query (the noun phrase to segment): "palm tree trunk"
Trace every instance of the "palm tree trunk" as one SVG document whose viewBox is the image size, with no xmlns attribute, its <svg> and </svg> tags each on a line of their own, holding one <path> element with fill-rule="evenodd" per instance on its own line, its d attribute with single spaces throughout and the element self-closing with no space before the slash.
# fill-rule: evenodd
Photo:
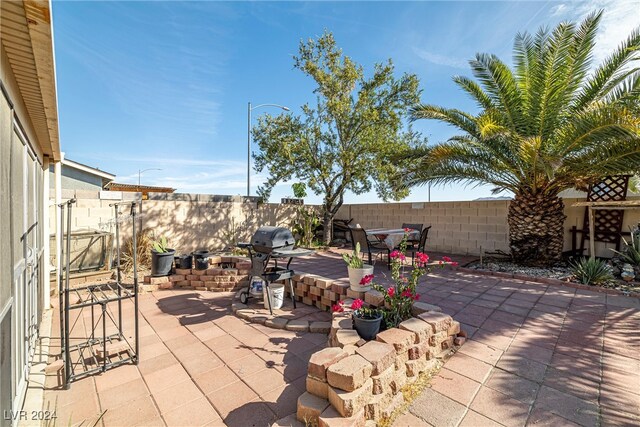
<svg viewBox="0 0 640 427">
<path fill-rule="evenodd" d="M 510 204 L 508 218 L 511 252 L 515 262 L 531 265 L 549 265 L 561 260 L 564 238 L 564 203 L 557 195 L 518 193 Z"/>
</svg>

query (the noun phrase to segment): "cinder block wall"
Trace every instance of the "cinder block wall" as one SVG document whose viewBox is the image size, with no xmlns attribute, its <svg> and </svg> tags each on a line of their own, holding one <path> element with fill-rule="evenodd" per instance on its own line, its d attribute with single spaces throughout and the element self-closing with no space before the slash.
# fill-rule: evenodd
<svg viewBox="0 0 640 427">
<path fill-rule="evenodd" d="M 77 202 L 72 209 L 72 231 L 98 230 L 114 233 L 114 208 L 108 205 L 115 203 L 136 200 L 140 203 L 137 225 L 140 229 L 151 228 L 157 236 L 166 236 L 171 246 L 179 252 L 189 253 L 197 249 L 222 249 L 237 241 L 248 241 L 255 229 L 262 225 L 273 225 L 290 227 L 296 215 L 296 207 L 292 205 L 268 204 L 257 204 L 254 198 L 249 199 L 237 196 L 220 196 L 189 194 L 151 194 L 149 200 L 140 201 L 138 195 L 134 193 L 71 190 L 63 192 L 63 201 L 76 196 Z M 121 242 L 131 234 L 131 221 L 121 221 Z M 57 207 L 51 206 L 51 229 L 55 231 L 56 211 Z M 121 209 L 125 216 L 129 212 Z"/>
<path fill-rule="evenodd" d="M 254 199 L 249 199 L 238 196 L 221 196 L 186 194 L 156 194 L 141 203 L 141 217 L 138 223 L 143 228 L 152 228 L 157 235 L 166 235 L 171 245 L 180 252 L 190 252 L 199 248 L 221 249 L 236 241 L 247 241 L 255 229 L 263 224 L 290 227 L 296 215 L 296 207 L 291 205 L 269 204 L 257 204 Z M 398 228 L 403 223 L 421 223 L 432 226 L 429 237 L 428 250 L 460 254 L 479 255 L 481 247 L 484 252 L 500 250 L 508 252 L 508 237 L 507 214 L 509 200 L 485 201 L 349 204 L 343 206 L 335 218 L 355 218 L 353 223 L 368 228 Z M 78 201 L 73 210 L 72 230 L 87 230 L 114 231 L 113 210 L 108 204 L 135 199 L 137 195 L 132 193 L 85 191 L 77 190 L 64 192 L 63 198 L 77 197 Z M 570 228 L 574 225 L 582 227 L 584 208 L 572 207 L 573 202 L 585 199 L 565 198 L 565 250 L 571 249 Z M 640 210 L 626 210 L 623 231 L 640 222 Z M 610 246 L 597 242 L 596 251 L 598 256 L 611 256 Z M 125 222 L 121 230 L 125 238 L 130 232 L 130 222 Z M 50 207 L 51 229 L 55 230 L 54 207 Z"/>
<path fill-rule="evenodd" d="M 500 250 L 509 252 L 507 214 L 509 201 L 501 200 L 487 201 L 398 203 L 352 204 L 343 206 L 335 217 L 345 219 L 354 218 L 353 224 L 359 224 L 365 228 L 398 228 L 404 223 L 422 223 L 426 226 L 432 225 L 427 246 L 427 250 L 461 254 L 479 255 L 481 248 L 485 252 Z M 574 198 L 564 198 L 566 218 L 565 225 L 564 243 L 565 250 L 571 249 L 571 235 L 569 231 L 572 226 L 582 227 L 585 207 L 571 207 L 576 202 L 585 200 Z M 640 210 L 626 210 L 623 231 L 628 231 L 630 227 L 640 222 Z M 612 253 L 609 248 L 614 246 L 610 244 L 596 243 L 596 255 L 610 257 Z"/>
</svg>

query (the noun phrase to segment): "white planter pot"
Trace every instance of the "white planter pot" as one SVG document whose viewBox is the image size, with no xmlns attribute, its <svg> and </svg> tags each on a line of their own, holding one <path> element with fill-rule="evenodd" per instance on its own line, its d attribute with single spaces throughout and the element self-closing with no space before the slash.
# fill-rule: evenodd
<svg viewBox="0 0 640 427">
<path fill-rule="evenodd" d="M 360 281 L 361 281 L 363 277 L 368 275 L 373 274 L 374 268 L 372 265 L 364 264 L 363 268 L 356 268 L 348 267 L 348 272 L 350 287 L 353 291 L 364 292 L 370 290 L 371 286 L 364 286 L 360 285 Z"/>
</svg>

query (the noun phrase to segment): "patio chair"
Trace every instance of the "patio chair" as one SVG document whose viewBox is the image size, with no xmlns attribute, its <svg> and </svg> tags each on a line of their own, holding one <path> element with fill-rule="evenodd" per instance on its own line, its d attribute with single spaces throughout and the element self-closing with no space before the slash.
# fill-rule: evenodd
<svg viewBox="0 0 640 427">
<path fill-rule="evenodd" d="M 403 223 L 401 228 L 405 229 L 407 228 L 419 231 L 421 233 L 423 228 L 423 224 L 419 224 Z M 413 244 L 417 244 L 419 243 L 419 239 L 410 239 L 409 238 L 408 243 Z"/>
<path fill-rule="evenodd" d="M 353 247 L 358 243 L 360 244 L 360 250 L 368 255 L 368 263 L 372 265 L 372 254 L 382 254 L 386 253 L 387 257 L 387 265 L 390 269 L 390 252 L 388 248 L 384 243 L 372 241 L 368 239 L 366 232 L 363 228 L 350 228 L 349 230 Z"/>
<path fill-rule="evenodd" d="M 417 252 L 425 252 L 426 240 L 427 242 L 429 232 L 432 226 L 428 226 L 421 231 L 420 238 L 417 244 L 412 244 L 407 246 L 407 251 L 411 252 L 412 256 L 412 265 L 413 263 Z"/>
</svg>

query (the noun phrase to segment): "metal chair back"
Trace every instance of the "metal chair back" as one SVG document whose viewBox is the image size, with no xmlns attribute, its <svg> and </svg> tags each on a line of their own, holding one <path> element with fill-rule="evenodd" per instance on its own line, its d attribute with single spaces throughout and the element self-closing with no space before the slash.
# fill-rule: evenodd
<svg viewBox="0 0 640 427">
<path fill-rule="evenodd" d="M 432 227 L 433 226 L 429 226 L 425 228 L 424 228 L 421 233 L 418 248 L 423 252 L 425 251 L 425 247 L 429 232 L 429 231 Z"/>
<path fill-rule="evenodd" d="M 369 242 L 367 238 L 366 231 L 362 228 L 350 228 L 349 230 L 351 235 L 351 239 L 353 247 L 355 248 L 356 244 L 359 243 L 361 252 L 366 253 L 370 253 Z"/>
</svg>

